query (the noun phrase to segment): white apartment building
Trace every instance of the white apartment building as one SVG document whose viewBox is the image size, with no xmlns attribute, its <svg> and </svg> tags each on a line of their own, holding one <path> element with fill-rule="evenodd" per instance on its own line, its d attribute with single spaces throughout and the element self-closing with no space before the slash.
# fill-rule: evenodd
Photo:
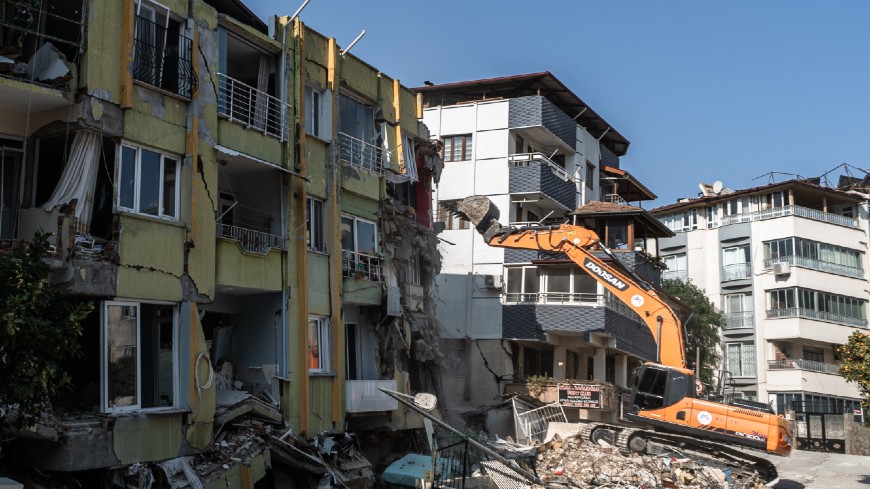
<svg viewBox="0 0 870 489">
<path fill-rule="evenodd" d="M 789 408 L 799 413 L 860 413 L 860 393 L 854 384 L 848 383 L 839 375 L 837 349 L 855 331 L 867 331 L 868 276 L 867 271 L 867 205 L 865 195 L 821 186 L 816 181 L 794 180 L 738 191 L 724 189 L 719 181 L 713 186 L 702 184 L 702 195 L 650 211 L 677 235 L 659 242 L 661 255 L 668 268 L 663 277 L 689 281 L 705 290 L 711 301 L 722 309 L 725 319 L 721 330 L 723 349 L 723 369 L 730 372 L 735 390 L 746 398 L 772 403 L 778 414 Z"/>
<path fill-rule="evenodd" d="M 655 345 L 647 328 L 633 312 L 607 295 L 600 285 L 564 256 L 528 250 L 507 250 L 488 246 L 468 222 L 450 215 L 446 204 L 473 195 L 486 195 L 500 208 L 502 224 L 522 225 L 530 222 L 557 223 L 572 221 L 594 228 L 633 270 L 655 283 L 660 273 L 644 250 L 647 240 L 673 234 L 645 211 L 626 202 L 655 199 L 655 195 L 619 166 L 619 157 L 626 153 L 629 142 L 549 72 L 415 88 L 423 105 L 423 122 L 444 145 L 444 169 L 433 199 L 442 256 L 442 270 L 437 278 L 439 301 L 436 315 L 443 326 L 442 336 L 456 366 L 443 372 L 444 395 L 470 408 L 494 404 L 505 393 L 534 375 L 563 379 L 596 379 L 626 386 L 631 367 L 655 357 Z M 579 415 L 603 416 L 599 411 Z"/>
</svg>

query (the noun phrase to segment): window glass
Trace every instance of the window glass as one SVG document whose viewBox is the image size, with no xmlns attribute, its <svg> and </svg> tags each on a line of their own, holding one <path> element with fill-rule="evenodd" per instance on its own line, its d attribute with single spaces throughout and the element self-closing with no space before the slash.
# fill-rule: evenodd
<svg viewBox="0 0 870 489">
<path fill-rule="evenodd" d="M 343 250 L 355 250 L 354 225 L 354 221 L 351 217 L 343 216 L 341 218 L 341 241 Z"/>
<path fill-rule="evenodd" d="M 107 377 L 107 400 L 106 405 L 111 409 L 115 408 L 134 407 L 139 406 L 138 387 L 138 305 L 106 305 L 106 359 L 108 364 L 106 369 Z"/>
<path fill-rule="evenodd" d="M 316 199 L 308 198 L 306 212 L 306 241 L 308 249 L 316 251 L 324 251 L 323 230 L 323 202 Z M 342 232 L 345 230 L 342 225 Z"/>
<path fill-rule="evenodd" d="M 176 202 L 177 169 L 178 161 L 173 159 L 164 158 L 163 185 L 163 214 L 171 216 L 177 215 L 175 206 Z"/>
<path fill-rule="evenodd" d="M 324 372 L 329 371 L 329 340 L 328 321 L 326 318 L 310 317 L 308 321 L 308 332 L 307 336 L 308 340 L 307 351 L 309 371 L 320 371 Z"/>
<path fill-rule="evenodd" d="M 547 272 L 547 292 L 563 292 L 568 293 L 570 291 L 571 279 L 570 281 L 571 269 L 568 267 L 548 267 Z"/>
<path fill-rule="evenodd" d="M 356 246 L 357 244 L 356 251 L 363 254 L 374 255 L 377 251 L 377 244 L 376 227 L 374 223 L 358 220 L 356 220 Z"/>
<path fill-rule="evenodd" d="M 134 209 L 134 204 L 136 173 L 136 150 L 129 147 L 123 146 L 121 152 L 121 160 L 120 182 L 118 187 L 119 199 L 119 207 L 130 209 Z"/>
</svg>

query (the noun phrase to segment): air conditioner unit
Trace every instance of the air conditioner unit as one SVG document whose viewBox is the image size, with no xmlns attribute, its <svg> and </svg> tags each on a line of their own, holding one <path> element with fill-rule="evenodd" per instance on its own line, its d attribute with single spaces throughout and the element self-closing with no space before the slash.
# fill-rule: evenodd
<svg viewBox="0 0 870 489">
<path fill-rule="evenodd" d="M 502 289 L 503 283 L 503 275 L 484 275 L 484 285 L 486 288 L 497 289 Z"/>
<path fill-rule="evenodd" d="M 786 262 L 777 262 L 773 264 L 773 271 L 775 275 L 786 275 L 790 274 L 790 263 Z"/>
</svg>

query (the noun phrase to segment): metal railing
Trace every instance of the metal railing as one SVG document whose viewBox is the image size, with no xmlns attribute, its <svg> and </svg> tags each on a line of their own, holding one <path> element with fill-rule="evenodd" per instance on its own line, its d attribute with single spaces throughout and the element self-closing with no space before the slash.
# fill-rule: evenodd
<svg viewBox="0 0 870 489">
<path fill-rule="evenodd" d="M 389 160 L 391 156 L 391 152 L 374 144 L 369 143 L 356 138 L 346 133 L 339 132 L 340 154 L 340 158 L 351 165 L 373 173 L 379 176 L 383 174 L 384 162 Z"/>
<path fill-rule="evenodd" d="M 677 280 L 683 282 L 688 282 L 688 276 L 686 270 L 667 270 L 662 272 L 662 280 Z"/>
<path fill-rule="evenodd" d="M 795 205 L 789 205 L 753 212 L 724 216 L 719 220 L 714 221 L 712 226 L 708 222 L 708 227 L 719 227 L 738 223 L 765 220 L 788 216 L 795 216 L 802 217 L 818 221 L 854 228 L 858 228 L 858 219 L 812 209 Z"/>
<path fill-rule="evenodd" d="M 6 38 L 18 42 L 23 35 L 32 34 L 43 40 L 76 48 L 82 48 L 84 44 L 83 39 L 83 16 L 86 11 L 83 0 L 51 0 L 50 6 L 46 6 L 46 1 L 42 1 L 43 7 L 39 7 L 37 3 L 30 0 L 0 0 L 0 12 L 7 12 L 0 17 L 0 24 L 5 32 L 14 33 Z M 0 35 L 0 47 L 12 47 L 3 44 Z"/>
<path fill-rule="evenodd" d="M 282 141 L 286 140 L 289 136 L 287 120 L 288 120 L 290 106 L 279 99 L 222 73 L 218 73 L 218 85 L 219 89 L 218 112 L 232 121 L 241 123 L 264 134 L 277 138 Z"/>
<path fill-rule="evenodd" d="M 350 413 L 392 411 L 398 409 L 398 401 L 394 398 L 386 394 L 378 389 L 385 388 L 393 391 L 397 390 L 397 382 L 394 378 L 390 380 L 345 380 L 345 389 L 346 411 Z"/>
<path fill-rule="evenodd" d="M 622 205 L 630 205 L 628 201 L 626 201 L 623 197 L 618 194 L 606 194 L 603 198 L 604 202 L 614 203 Z"/>
<path fill-rule="evenodd" d="M 543 220 L 539 222 L 535 221 L 521 221 L 511 222 L 508 224 L 512 227 L 517 227 L 542 226 L 559 225 L 563 224 L 567 220 L 564 218 L 549 218 Z"/>
<path fill-rule="evenodd" d="M 772 319 L 778 318 L 793 317 L 805 318 L 837 323 L 858 327 L 867 327 L 867 319 L 858 318 L 811 309 L 796 307 L 789 308 L 783 308 L 767 310 L 767 318 Z"/>
<path fill-rule="evenodd" d="M 529 445 L 542 443 L 547 432 L 550 422 L 568 422 L 561 404 L 557 402 L 533 409 L 525 411 L 514 402 L 513 404 L 515 423 L 518 431 L 517 435 L 519 439 Z"/>
<path fill-rule="evenodd" d="M 509 292 L 504 295 L 506 303 L 528 303 L 551 304 L 570 304 L 605 305 L 605 301 L 604 296 L 593 293 L 576 293 L 554 292 L 518 293 Z"/>
<path fill-rule="evenodd" d="M 383 259 L 377 256 L 360 253 L 348 250 L 342 250 L 342 265 L 343 277 L 360 279 L 375 282 L 382 282 L 384 279 L 383 266 Z"/>
<path fill-rule="evenodd" d="M 625 316 L 633 319 L 639 322 L 644 322 L 640 315 L 620 299 L 619 299 L 608 291 L 605 297 L 605 303 L 606 307 L 619 313 Z"/>
<path fill-rule="evenodd" d="M 573 176 L 569 174 L 566 170 L 541 153 L 521 153 L 519 154 L 513 154 L 508 156 L 509 165 L 517 167 L 522 166 L 527 166 L 531 163 L 536 162 L 540 162 L 546 164 L 553 172 L 557 176 L 563 180 L 567 181 L 569 180 L 574 181 Z"/>
<path fill-rule="evenodd" d="M 155 23 L 144 17 L 137 16 L 135 22 L 134 58 L 132 71 L 135 79 L 189 99 L 198 85 L 191 59 L 193 42 L 191 38 Z"/>
<path fill-rule="evenodd" d="M 219 237 L 230 239 L 238 242 L 246 252 L 259 254 L 266 254 L 271 248 L 286 250 L 287 239 L 264 232 L 220 223 L 216 223 L 217 228 L 216 232 Z"/>
<path fill-rule="evenodd" d="M 745 311 L 743 312 L 728 313 L 723 314 L 722 329 L 726 330 L 730 329 L 749 328 L 754 327 L 754 311 Z"/>
<path fill-rule="evenodd" d="M 751 275 L 751 263 L 738 263 L 736 264 L 724 265 L 722 268 L 722 281 L 728 281 L 749 278 Z"/>
<path fill-rule="evenodd" d="M 767 269 L 773 268 L 774 263 L 781 262 L 789 263 L 790 265 L 802 267 L 829 273 L 847 276 L 855 278 L 861 278 L 865 275 L 863 269 L 849 266 L 822 261 L 817 259 L 809 258 L 793 255 L 787 255 L 771 259 L 764 260 L 764 267 Z"/>
<path fill-rule="evenodd" d="M 829 374 L 840 375 L 840 369 L 839 365 L 830 364 L 814 361 L 798 359 L 794 360 L 772 360 L 768 361 L 768 370 L 779 370 L 796 369 Z"/>
</svg>

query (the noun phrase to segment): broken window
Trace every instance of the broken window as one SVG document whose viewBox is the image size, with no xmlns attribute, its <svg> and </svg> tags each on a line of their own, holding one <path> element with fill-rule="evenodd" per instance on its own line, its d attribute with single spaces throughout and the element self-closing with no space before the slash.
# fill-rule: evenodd
<svg viewBox="0 0 870 489">
<path fill-rule="evenodd" d="M 329 321 L 327 317 L 309 316 L 308 323 L 308 346 L 307 350 L 309 373 L 326 373 L 330 372 L 330 362 L 329 354 L 330 350 L 329 331 Z"/>
<path fill-rule="evenodd" d="M 312 87 L 305 85 L 305 127 L 306 133 L 324 140 L 331 140 L 332 122 L 332 93 L 330 90 L 320 91 Z"/>
<path fill-rule="evenodd" d="M 308 250 L 324 252 L 325 250 L 323 224 L 323 201 L 316 199 L 308 198 L 306 209 L 306 242 Z"/>
<path fill-rule="evenodd" d="M 189 99 L 196 84 L 192 63 L 192 39 L 185 34 L 184 24 L 171 16 L 169 9 L 159 4 L 145 0 L 140 0 L 136 4 L 134 43 L 133 75 L 135 79 Z"/>
<path fill-rule="evenodd" d="M 19 185 L 22 166 L 23 141 L 0 137 L 0 239 L 14 239 L 16 235 L 17 219 L 19 203 Z M 24 238 L 30 239 L 31 235 Z"/>
<path fill-rule="evenodd" d="M 462 135 L 448 136 L 442 138 L 444 146 L 444 162 L 466 161 L 471 159 L 473 145 L 472 136 L 471 134 Z"/>
<path fill-rule="evenodd" d="M 341 220 L 341 237 L 343 260 L 343 274 L 347 277 L 353 277 L 371 281 L 383 281 L 383 267 L 381 259 L 378 255 L 378 238 L 377 227 L 374 222 L 366 220 L 354 216 L 342 215 Z"/>
<path fill-rule="evenodd" d="M 125 145 L 121 148 L 121 162 L 118 178 L 118 208 L 149 215 L 176 219 L 178 215 L 179 187 L 178 185 L 180 169 L 179 159 L 142 148 Z"/>
<path fill-rule="evenodd" d="M 408 281 L 410 284 L 419 286 L 422 284 L 421 277 L 421 271 L 419 258 L 417 256 L 413 256 L 409 258 L 408 273 Z"/>
<path fill-rule="evenodd" d="M 103 334 L 102 332 L 103 410 L 111 412 L 175 406 L 176 395 L 177 315 L 175 306 L 121 301 L 104 301 L 102 309 Z"/>
<path fill-rule="evenodd" d="M 436 222 L 444 222 L 446 230 L 454 230 L 469 229 L 470 223 L 467 219 L 456 214 L 452 209 L 455 209 L 458 201 L 454 200 L 450 201 L 440 201 L 438 205 L 438 210 L 436 218 Z"/>
</svg>

